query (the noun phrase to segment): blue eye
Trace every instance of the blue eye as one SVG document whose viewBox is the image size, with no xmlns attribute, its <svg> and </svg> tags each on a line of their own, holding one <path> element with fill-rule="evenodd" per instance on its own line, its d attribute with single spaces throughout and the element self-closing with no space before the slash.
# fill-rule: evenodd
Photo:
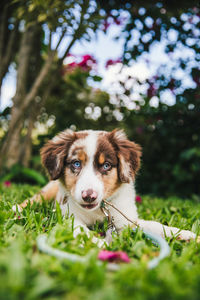
<svg viewBox="0 0 200 300">
<path fill-rule="evenodd" d="M 72 164 L 74 168 L 79 169 L 81 168 L 81 162 L 79 161 L 74 161 Z"/>
<path fill-rule="evenodd" d="M 107 171 L 107 170 L 111 169 L 111 164 L 109 162 L 105 162 L 103 165 L 103 169 Z"/>
</svg>

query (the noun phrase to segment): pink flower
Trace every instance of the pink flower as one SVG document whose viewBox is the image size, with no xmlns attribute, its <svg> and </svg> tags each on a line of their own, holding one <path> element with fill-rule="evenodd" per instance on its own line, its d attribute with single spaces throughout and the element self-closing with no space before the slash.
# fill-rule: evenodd
<svg viewBox="0 0 200 300">
<path fill-rule="evenodd" d="M 70 53 L 69 52 L 66 56 L 67 57 L 71 57 L 69 56 L 75 57 L 75 55 Z"/>
<path fill-rule="evenodd" d="M 136 202 L 141 203 L 142 203 L 142 198 L 139 196 L 137 194 L 135 198 Z"/>
<path fill-rule="evenodd" d="M 151 98 L 156 95 L 157 90 L 156 89 L 155 85 L 154 84 L 150 84 L 149 89 L 148 87 L 147 94 L 148 98 Z"/>
<path fill-rule="evenodd" d="M 137 127 L 136 130 L 137 134 L 142 134 L 143 132 L 143 128 L 141 127 Z"/>
<path fill-rule="evenodd" d="M 99 252 L 98 257 L 99 260 L 111 262 L 122 262 L 129 263 L 130 261 L 130 259 L 126 253 L 122 251 L 118 251 L 114 252 L 114 251 L 103 250 Z"/>
<path fill-rule="evenodd" d="M 106 32 L 109 27 L 110 27 L 111 23 L 107 21 L 109 20 L 106 19 L 103 23 L 103 31 Z"/>
<path fill-rule="evenodd" d="M 77 67 L 77 63 L 73 62 L 71 63 L 69 63 L 68 66 L 72 68 Z"/>
<path fill-rule="evenodd" d="M 11 186 L 11 182 L 9 181 L 5 181 L 4 184 L 4 186 L 9 187 Z"/>
<path fill-rule="evenodd" d="M 197 84 L 198 87 L 200 84 L 200 78 L 196 76 L 197 77 L 193 77 L 194 82 Z"/>
<path fill-rule="evenodd" d="M 95 64 L 96 66 L 96 60 L 90 55 L 86 55 L 82 56 L 82 58 L 81 62 L 80 62 L 76 65 L 80 67 L 83 69 L 88 70 L 92 69 L 92 66 L 93 68 Z"/>
<path fill-rule="evenodd" d="M 84 71 L 88 71 L 87 72 L 96 67 L 97 63 L 93 56 L 88 54 L 80 56 L 69 54 L 68 53 L 67 57 L 71 57 L 74 59 L 70 62 L 65 64 L 63 69 L 62 70 L 62 75 L 63 75 L 67 72 L 71 72 L 75 70 L 76 68 L 80 68 Z"/>
<path fill-rule="evenodd" d="M 121 59 L 117 59 L 115 60 L 109 59 L 106 63 L 105 67 L 107 68 L 112 65 L 119 63 L 121 63 Z"/>
</svg>

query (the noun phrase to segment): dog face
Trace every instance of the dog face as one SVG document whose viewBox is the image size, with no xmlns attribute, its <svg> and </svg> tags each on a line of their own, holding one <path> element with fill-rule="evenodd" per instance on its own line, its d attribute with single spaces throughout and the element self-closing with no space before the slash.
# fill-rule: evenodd
<svg viewBox="0 0 200 300">
<path fill-rule="evenodd" d="M 60 179 L 75 202 L 84 209 L 93 210 L 99 207 L 102 200 L 111 197 L 123 183 L 128 183 L 134 180 L 136 173 L 139 169 L 140 163 L 141 150 L 140 146 L 128 140 L 122 130 L 115 130 L 111 132 L 101 131 L 92 131 L 92 130 L 76 132 L 66 130 L 58 135 L 47 143 L 41 150 L 42 161 L 48 172 L 52 180 Z"/>
</svg>

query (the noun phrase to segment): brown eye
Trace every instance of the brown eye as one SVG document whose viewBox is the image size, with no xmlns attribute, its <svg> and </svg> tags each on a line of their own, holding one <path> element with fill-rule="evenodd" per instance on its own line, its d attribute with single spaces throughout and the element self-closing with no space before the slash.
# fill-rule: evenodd
<svg viewBox="0 0 200 300">
<path fill-rule="evenodd" d="M 72 162 L 72 166 L 73 168 L 79 170 L 77 169 L 81 169 L 81 162 L 77 160 L 77 161 Z"/>
<path fill-rule="evenodd" d="M 109 162 L 105 162 L 102 166 L 103 170 L 106 171 L 110 170 L 111 168 L 111 164 Z"/>
</svg>

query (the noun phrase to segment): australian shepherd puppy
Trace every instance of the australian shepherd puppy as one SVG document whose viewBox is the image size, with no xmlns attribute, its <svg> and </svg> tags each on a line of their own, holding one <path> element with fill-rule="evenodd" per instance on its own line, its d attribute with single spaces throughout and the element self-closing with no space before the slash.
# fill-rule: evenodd
<svg viewBox="0 0 200 300">
<path fill-rule="evenodd" d="M 140 228 L 164 236 L 176 236 L 180 239 L 189 240 L 195 238 L 195 234 L 190 231 L 166 226 L 154 221 L 150 221 L 139 219 L 135 202 L 135 192 L 134 183 L 136 174 L 140 166 L 141 147 L 135 143 L 128 140 L 125 134 L 122 130 L 115 130 L 111 132 L 89 130 L 74 132 L 69 129 L 57 135 L 44 146 L 41 151 L 42 163 L 47 170 L 51 180 L 42 190 L 39 194 L 33 197 L 30 202 L 40 201 L 41 197 L 48 200 L 53 198 L 59 202 L 63 215 L 67 213 L 74 216 L 75 229 L 74 233 L 75 237 L 80 231 L 81 226 L 88 233 L 88 227 L 96 223 L 96 221 L 103 222 L 105 217 L 100 207 L 101 203 L 104 199 L 113 204 L 129 218 L 138 224 Z M 109 207 L 110 213 L 113 218 L 115 227 L 119 231 L 131 223 L 113 208 Z M 26 199 L 18 208 L 19 210 L 26 206 L 28 202 Z M 96 241 L 101 246 L 102 240 Z"/>
</svg>

